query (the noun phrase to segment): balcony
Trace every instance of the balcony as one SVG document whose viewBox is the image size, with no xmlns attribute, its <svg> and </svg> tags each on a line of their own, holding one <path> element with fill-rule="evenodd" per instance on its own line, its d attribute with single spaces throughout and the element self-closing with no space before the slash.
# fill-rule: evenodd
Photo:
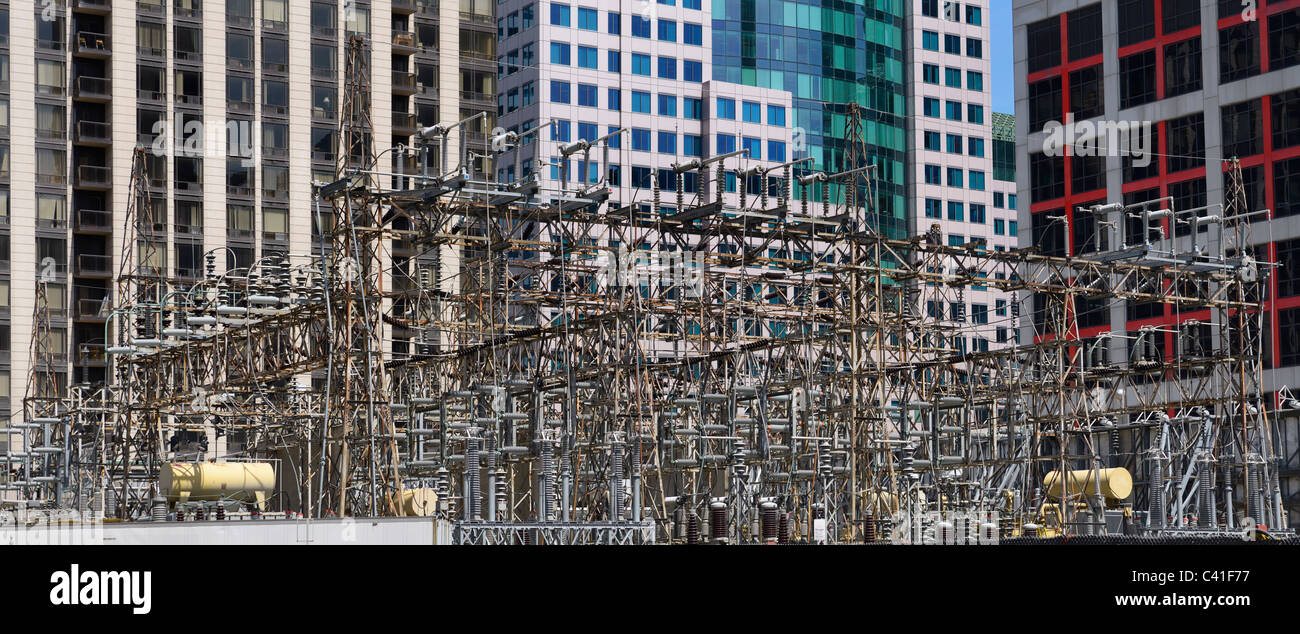
<svg viewBox="0 0 1300 634">
<path fill-rule="evenodd" d="M 107 122 L 82 120 L 77 122 L 75 140 L 78 143 L 89 145 L 105 146 L 111 144 L 111 124 Z"/>
<path fill-rule="evenodd" d="M 229 112 L 242 113 L 252 113 L 255 107 L 253 102 L 249 101 L 231 99 L 227 99 L 227 109 Z"/>
<path fill-rule="evenodd" d="M 203 184 L 201 179 L 190 180 L 178 178 L 175 184 L 175 190 L 178 192 L 185 192 L 198 194 L 202 194 L 203 190 Z"/>
<path fill-rule="evenodd" d="M 254 20 L 251 16 L 247 16 L 229 13 L 227 13 L 226 16 L 227 25 L 230 26 L 242 28 L 252 28 Z"/>
<path fill-rule="evenodd" d="M 181 4 L 187 4 L 177 1 L 173 7 L 173 17 L 190 20 L 202 20 L 202 11 L 201 6 L 192 6 L 186 7 Z M 188 3 L 191 4 L 199 4 L 197 3 Z"/>
<path fill-rule="evenodd" d="M 289 152 L 288 148 L 267 147 L 262 148 L 262 159 L 283 160 L 287 160 L 289 157 Z"/>
<path fill-rule="evenodd" d="M 392 133 L 399 136 L 409 136 L 418 132 L 419 127 L 415 115 L 411 113 L 399 112 L 392 112 Z"/>
<path fill-rule="evenodd" d="M 175 104 L 183 106 L 201 107 L 203 103 L 203 98 L 201 94 L 194 95 L 184 94 L 177 94 L 175 97 Z"/>
<path fill-rule="evenodd" d="M 77 256 L 76 265 L 76 274 L 81 276 L 104 277 L 111 277 L 112 271 L 112 257 L 107 255 L 82 254 Z"/>
<path fill-rule="evenodd" d="M 76 0 L 76 8 L 78 11 L 102 15 L 106 15 L 111 12 L 112 4 L 111 0 Z"/>
<path fill-rule="evenodd" d="M 415 94 L 416 90 L 416 74 L 409 72 L 396 71 L 392 73 L 392 93 L 395 95 L 402 95 L 409 96 Z"/>
<path fill-rule="evenodd" d="M 166 91 L 156 91 L 152 90 L 138 89 L 137 92 L 137 101 L 144 102 L 160 105 L 165 105 L 167 98 Z"/>
<path fill-rule="evenodd" d="M 110 211 L 83 209 L 76 212 L 76 223 L 74 229 L 79 232 L 107 234 L 112 232 L 112 225 L 113 219 Z"/>
<path fill-rule="evenodd" d="M 252 240 L 254 233 L 251 229 L 242 229 L 235 227 L 228 226 L 226 231 L 228 239 L 241 240 Z"/>
<path fill-rule="evenodd" d="M 201 267 L 184 267 L 176 266 L 176 277 L 188 281 L 192 281 L 200 279 L 203 277 L 203 271 Z"/>
<path fill-rule="evenodd" d="M 277 105 L 264 103 L 262 106 L 262 114 L 265 116 L 276 117 L 278 118 L 287 117 L 289 113 L 289 109 L 288 105 Z"/>
<path fill-rule="evenodd" d="M 472 91 L 467 91 L 461 90 L 461 100 L 476 102 L 486 106 L 494 106 L 496 101 L 495 96 L 484 93 Z"/>
<path fill-rule="evenodd" d="M 140 13 L 144 14 L 165 15 L 165 7 L 162 0 L 137 0 L 137 8 Z"/>
<path fill-rule="evenodd" d="M 461 11 L 459 15 L 462 21 L 476 22 L 486 24 L 493 24 L 495 20 L 492 15 Z"/>
<path fill-rule="evenodd" d="M 416 38 L 414 33 L 407 31 L 393 31 L 392 36 L 392 52 L 399 54 L 413 54 L 419 51 Z"/>
<path fill-rule="evenodd" d="M 416 4 L 415 0 L 391 0 L 391 9 L 394 14 L 403 14 L 408 15 L 416 12 Z"/>
<path fill-rule="evenodd" d="M 107 102 L 112 99 L 111 86 L 111 80 L 106 78 L 86 76 L 78 76 L 74 83 L 74 98 L 82 101 Z"/>
<path fill-rule="evenodd" d="M 67 228 L 67 218 L 58 218 L 38 217 L 36 220 L 36 227 L 39 231 L 40 229 L 55 230 L 61 232 Z"/>
<path fill-rule="evenodd" d="M 77 47 L 74 53 L 79 56 L 85 57 L 106 58 L 111 56 L 111 37 L 106 34 L 82 31 L 77 33 Z"/>
<path fill-rule="evenodd" d="M 80 187 L 100 189 L 107 189 L 111 188 L 112 180 L 112 173 L 109 167 L 86 165 L 81 165 L 77 167 L 76 178 L 76 184 Z"/>
<path fill-rule="evenodd" d="M 47 172 L 37 172 L 36 177 L 37 184 L 50 185 L 66 185 L 68 181 L 66 172 L 62 171 L 62 166 L 59 166 L 59 171 L 51 173 Z"/>
<path fill-rule="evenodd" d="M 174 233 L 176 237 L 191 236 L 202 236 L 203 230 L 203 225 L 179 224 L 180 223 L 174 225 Z"/>
<path fill-rule="evenodd" d="M 37 269 L 35 273 L 35 278 L 37 281 L 62 282 L 66 281 L 68 270 L 68 266 L 66 262 L 56 262 L 47 265 L 43 263 Z M 61 309 L 59 313 L 66 313 L 66 310 Z M 54 311 L 51 310 L 52 317 Z"/>
<path fill-rule="evenodd" d="M 83 298 L 78 300 L 76 306 L 75 318 L 79 320 L 95 320 L 102 321 L 106 319 L 111 310 L 111 303 L 108 296 L 97 298 Z"/>
<path fill-rule="evenodd" d="M 337 69 L 332 66 L 328 68 L 320 68 L 314 65 L 313 64 L 311 72 L 311 77 L 318 79 L 323 79 L 332 80 L 336 78 Z"/>
</svg>

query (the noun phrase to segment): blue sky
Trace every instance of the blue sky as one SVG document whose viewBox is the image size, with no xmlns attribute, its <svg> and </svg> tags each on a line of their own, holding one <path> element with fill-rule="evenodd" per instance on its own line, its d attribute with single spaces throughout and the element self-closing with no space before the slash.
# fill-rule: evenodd
<svg viewBox="0 0 1300 634">
<path fill-rule="evenodd" d="M 990 25 L 991 31 L 990 46 L 992 57 L 991 82 L 993 111 L 1014 114 L 1014 92 L 1012 18 L 1012 0 L 990 0 Z"/>
</svg>

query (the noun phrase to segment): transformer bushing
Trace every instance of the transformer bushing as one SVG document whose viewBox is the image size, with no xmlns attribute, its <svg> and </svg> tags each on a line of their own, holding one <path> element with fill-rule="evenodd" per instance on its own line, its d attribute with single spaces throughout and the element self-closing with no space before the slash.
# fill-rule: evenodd
<svg viewBox="0 0 1300 634">
<path fill-rule="evenodd" d="M 1164 455 L 1158 451 L 1153 451 L 1148 455 L 1149 469 L 1148 522 L 1149 527 L 1156 530 L 1163 529 L 1166 525 L 1166 515 L 1164 499 Z"/>
<path fill-rule="evenodd" d="M 623 505 L 622 496 L 623 458 L 623 444 L 619 442 L 612 442 L 610 448 L 609 500 L 610 505 L 609 514 L 611 521 L 621 521 Z"/>
<path fill-rule="evenodd" d="M 1215 528 L 1215 516 L 1214 475 L 1213 456 L 1208 452 L 1203 452 L 1198 457 L 1198 509 L 1197 513 L 1198 527 L 1204 529 L 1210 529 Z"/>
</svg>

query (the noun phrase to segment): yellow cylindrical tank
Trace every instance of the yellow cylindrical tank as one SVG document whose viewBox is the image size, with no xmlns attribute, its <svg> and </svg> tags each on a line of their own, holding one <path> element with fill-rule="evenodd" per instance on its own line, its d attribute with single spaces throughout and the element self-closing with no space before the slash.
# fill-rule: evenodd
<svg viewBox="0 0 1300 634">
<path fill-rule="evenodd" d="M 429 517 L 435 513 L 437 505 L 437 493 L 432 489 L 423 488 L 419 489 L 404 489 L 401 494 L 401 502 L 398 506 L 403 516 L 414 517 Z"/>
<path fill-rule="evenodd" d="M 275 490 L 275 473 L 272 463 L 254 462 L 227 462 L 223 463 L 166 463 L 161 469 L 159 481 L 160 490 L 170 503 L 183 502 L 191 500 L 230 500 L 255 502 L 261 509 L 267 497 Z"/>
<path fill-rule="evenodd" d="M 1093 479 L 1099 474 L 1100 493 L 1106 498 L 1112 500 L 1122 500 L 1128 498 L 1132 490 L 1132 475 L 1124 468 L 1119 467 L 1098 470 L 1088 469 L 1069 471 L 1067 488 L 1071 495 L 1093 495 L 1096 489 Z M 1060 499 L 1061 485 L 1058 471 L 1051 471 L 1044 478 L 1044 488 L 1049 496 Z"/>
</svg>

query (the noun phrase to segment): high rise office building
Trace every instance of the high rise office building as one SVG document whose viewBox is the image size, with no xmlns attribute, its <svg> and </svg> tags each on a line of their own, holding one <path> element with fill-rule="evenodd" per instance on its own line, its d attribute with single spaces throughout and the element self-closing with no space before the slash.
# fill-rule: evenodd
<svg viewBox="0 0 1300 634">
<path fill-rule="evenodd" d="M 1015 249 L 1014 184 L 999 183 L 994 177 L 994 125 L 997 120 L 991 110 L 990 35 L 988 3 L 984 1 L 919 0 L 909 5 L 906 40 L 908 47 L 907 96 L 912 116 L 908 118 L 908 196 L 912 235 L 934 233 L 944 244 L 993 251 Z M 976 281 L 955 297 L 948 293 L 942 300 L 922 297 L 927 315 L 945 321 L 954 328 L 951 344 L 956 350 L 985 351 L 1012 338 L 1008 294 L 978 283 L 978 277 L 1002 273 L 976 272 Z"/>
<path fill-rule="evenodd" d="M 486 1 L 362 0 L 61 0 L 0 3 L 0 211 L 3 215 L 0 292 L 3 303 L 0 411 L 19 412 L 32 362 L 52 369 L 60 385 L 104 380 L 106 324 L 113 309 L 113 277 L 119 273 L 135 149 L 144 146 L 152 222 L 131 232 L 152 244 L 153 259 L 141 266 L 182 283 L 203 277 L 206 255 L 214 254 L 216 270 L 236 273 L 273 252 L 304 258 L 314 250 L 313 183 L 334 181 L 340 106 L 345 95 L 348 41 L 355 35 L 367 38 L 374 153 L 381 154 L 378 171 L 413 165 L 388 148 L 418 144 L 420 127 L 458 121 L 478 111 L 485 115 L 465 137 L 471 151 L 487 154 L 487 131 L 494 127 L 495 62 L 492 3 Z M 44 279 L 52 340 L 48 358 L 30 358 L 37 281 Z M 397 278 L 416 256 L 396 240 L 390 259 Z M 392 332 L 393 350 L 404 351 L 403 332 Z"/>
<path fill-rule="evenodd" d="M 1239 159 L 1247 211 L 1271 210 L 1273 219 L 1253 218 L 1250 245 L 1261 259 L 1278 262 L 1268 286 L 1263 319 L 1264 405 L 1279 408 L 1281 495 L 1294 523 L 1300 486 L 1296 415 L 1277 394 L 1300 384 L 1300 284 L 1296 284 L 1300 226 L 1291 218 L 1300 212 L 1300 74 L 1300 2 L 1289 0 L 1244 4 L 1235 0 L 1017 0 L 1014 4 L 1018 182 L 1026 199 L 1019 207 L 1021 246 L 1036 246 L 1053 255 L 1079 255 L 1139 245 L 1148 237 L 1187 253 L 1194 238 L 1203 244 L 1219 230 L 1204 223 L 1194 228 L 1189 216 L 1223 216 L 1231 178 L 1231 159 Z M 1076 307 L 1079 337 L 1088 341 L 1108 331 L 1126 335 L 1105 338 L 1109 360 L 1174 361 L 1201 332 L 1209 334 L 1211 312 L 1176 314 L 1171 304 L 1118 302 L 1103 305 L 1084 302 Z M 1134 132 L 1126 137 L 1104 133 L 1096 145 L 1105 151 L 1064 151 L 1046 130 L 1068 123 L 1127 123 Z M 1144 204 L 1174 211 L 1176 221 L 1160 220 L 1160 233 L 1130 215 L 1102 217 L 1082 210 L 1098 203 Z M 1154 351 L 1135 349 L 1140 334 L 1155 341 Z M 1034 304 L 1034 319 L 1041 322 L 1043 310 Z"/>
<path fill-rule="evenodd" d="M 664 191 L 665 205 L 676 208 L 677 177 L 672 165 L 743 150 L 748 155 L 724 160 L 727 205 L 736 207 L 739 189 L 736 173 L 750 167 L 780 164 L 793 159 L 790 94 L 781 90 L 752 88 L 715 80 L 710 55 L 710 8 L 699 0 L 608 3 L 507 0 L 497 6 L 501 87 L 497 98 L 501 127 L 522 136 L 519 145 L 501 155 L 496 174 L 503 182 L 537 176 L 545 197 L 564 189 L 570 192 L 602 181 L 611 188 L 611 200 L 623 206 L 633 202 L 649 206 L 653 181 Z M 701 191 L 695 171 L 682 176 L 683 205 L 689 205 Z M 580 141 L 595 143 L 589 150 L 564 153 Z M 757 179 L 749 187 L 757 194 Z"/>
<path fill-rule="evenodd" d="M 719 0 L 712 2 L 712 78 L 753 87 L 789 91 L 793 96 L 792 123 L 802 154 L 814 158 L 812 169 L 833 173 L 844 169 L 848 150 L 846 104 L 856 101 L 863 110 L 863 160 L 876 165 L 878 227 L 889 237 L 904 237 L 909 232 L 905 164 L 907 149 L 905 87 L 907 81 L 905 41 L 906 7 L 903 1 L 876 1 L 824 3 L 801 0 Z M 843 200 L 839 185 L 831 187 L 832 200 Z"/>
</svg>

